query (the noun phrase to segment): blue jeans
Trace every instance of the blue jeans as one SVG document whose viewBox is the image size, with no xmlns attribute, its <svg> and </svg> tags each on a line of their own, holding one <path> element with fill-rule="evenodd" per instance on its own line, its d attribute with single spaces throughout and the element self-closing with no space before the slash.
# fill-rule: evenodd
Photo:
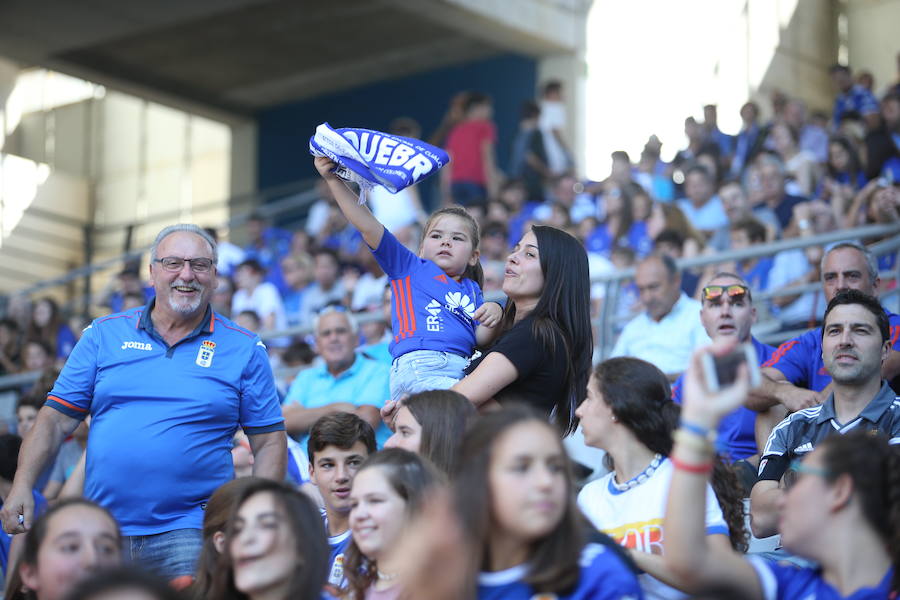
<svg viewBox="0 0 900 600">
<path fill-rule="evenodd" d="M 153 535 L 125 536 L 123 540 L 123 558 L 125 563 L 131 563 L 156 574 L 169 581 L 178 577 L 195 573 L 197 560 L 202 546 L 202 534 L 200 529 L 180 529 Z"/>
<path fill-rule="evenodd" d="M 438 389 L 449 389 L 464 376 L 464 369 L 468 366 L 469 360 L 456 354 L 435 350 L 419 350 L 406 353 L 394 360 L 391 368 L 390 379 L 391 400 L 397 401 L 408 395 L 422 391 Z"/>
</svg>

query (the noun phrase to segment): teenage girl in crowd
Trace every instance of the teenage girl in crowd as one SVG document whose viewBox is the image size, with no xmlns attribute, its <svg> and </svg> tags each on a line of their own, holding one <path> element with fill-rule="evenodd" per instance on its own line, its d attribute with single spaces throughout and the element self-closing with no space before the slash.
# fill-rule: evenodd
<svg viewBox="0 0 900 600">
<path fill-rule="evenodd" d="M 70 328 L 65 322 L 61 314 L 58 304 L 52 299 L 47 296 L 38 300 L 33 307 L 31 317 L 26 333 L 25 340 L 35 339 L 44 341 L 53 353 L 52 358 L 62 364 L 69 355 L 77 342 L 77 338 Z"/>
<path fill-rule="evenodd" d="M 671 400 L 669 383 L 665 375 L 654 365 L 636 358 L 620 357 L 607 360 L 596 367 L 588 384 L 587 398 L 576 412 L 581 420 L 586 445 L 604 449 L 612 472 L 585 485 L 578 497 L 578 504 L 597 529 L 609 535 L 627 549 L 640 568 L 646 573 L 639 577 L 646 599 L 668 599 L 685 597 L 676 588 L 683 588 L 685 583 L 665 568 L 662 555 L 670 553 L 663 524 L 666 496 L 673 470 L 669 456 L 673 445 L 672 434 L 678 421 L 679 407 Z M 704 514 L 706 536 L 703 541 L 713 552 L 728 552 L 733 547 L 742 551 L 746 549 L 742 500 L 734 474 L 720 462 L 719 470 L 714 478 L 715 493 L 708 494 Z"/>
<path fill-rule="evenodd" d="M 233 511 L 236 500 L 242 496 L 245 490 L 260 481 L 256 478 L 251 476 L 234 479 L 220 486 L 209 498 L 204 513 L 202 534 L 203 542 L 195 573 L 195 579 L 189 590 L 191 595 L 198 600 L 204 600 L 208 597 L 219 559 L 225 548 L 228 520 Z"/>
<path fill-rule="evenodd" d="M 305 495 L 281 483 L 265 479 L 257 479 L 243 490 L 236 500 L 226 535 L 223 554 L 214 573 L 208 599 L 213 600 L 319 600 L 327 577 L 329 552 L 323 523 L 315 503 Z"/>
<path fill-rule="evenodd" d="M 541 597 L 575 600 L 637 599 L 642 597 L 638 581 L 616 552 L 608 547 L 584 542 L 585 522 L 575 503 L 569 460 L 561 444 L 558 432 L 540 415 L 525 406 L 512 405 L 475 421 L 464 439 L 455 483 L 460 516 L 470 547 L 471 571 L 483 570 L 472 584 L 479 599 L 522 600 Z"/>
<path fill-rule="evenodd" d="M 397 448 L 389 448 L 370 456 L 357 473 L 352 483 L 350 521 L 352 540 L 345 553 L 344 572 L 348 582 L 345 597 L 354 600 L 394 600 L 401 597 L 403 592 L 401 580 L 408 575 L 403 571 L 408 562 L 400 550 L 403 533 L 411 520 L 419 514 L 425 494 L 439 482 L 440 476 L 434 468 L 416 454 Z"/>
<path fill-rule="evenodd" d="M 63 600 L 76 584 L 100 568 L 118 566 L 121 561 L 121 535 L 116 521 L 105 509 L 85 499 L 67 499 L 59 502 L 36 520 L 25 536 L 23 552 L 16 568 L 11 569 L 6 584 L 5 598 L 12 600 Z"/>
<path fill-rule="evenodd" d="M 468 375 L 453 387 L 481 409 L 494 400 L 502 403 L 507 400 L 527 403 L 548 417 L 555 412 L 555 422 L 563 432 L 570 433 L 576 428 L 575 409 L 585 397 L 592 356 L 592 333 L 590 319 L 590 282 L 586 250 L 578 240 L 564 231 L 548 226 L 534 226 L 519 241 L 507 259 L 502 289 L 509 299 L 504 310 L 501 337 L 478 363 L 470 367 Z"/>
<path fill-rule="evenodd" d="M 474 407 L 464 395 L 448 390 L 433 390 L 414 394 L 407 398 L 398 410 L 394 424 L 394 433 L 385 443 L 385 447 L 397 447 L 416 453 L 428 459 L 440 470 L 448 475 L 455 470 L 460 444 L 468 423 L 475 415 Z"/>
<path fill-rule="evenodd" d="M 481 273 L 478 246 L 480 237 L 477 223 L 463 208 L 451 207 L 436 211 L 426 222 L 418 257 L 407 249 L 382 225 L 333 172 L 337 165 L 327 157 L 316 157 L 314 163 L 347 219 L 360 233 L 391 282 L 393 298 L 392 323 L 394 337 L 389 349 L 394 360 L 391 372 L 391 399 L 397 401 L 409 394 L 430 389 L 447 389 L 460 380 L 476 345 L 483 346 L 492 341 L 502 311 L 498 303 L 484 302 L 480 286 Z"/>
<path fill-rule="evenodd" d="M 829 436 L 794 466 L 794 477 L 780 504 L 781 543 L 791 552 L 817 562 L 817 568 L 804 568 L 772 562 L 758 557 L 748 559 L 734 552 L 714 551 L 704 542 L 703 508 L 714 451 L 703 431 L 714 431 L 721 419 L 743 403 L 749 390 L 747 371 L 740 373 L 736 384 L 717 393 L 709 392 L 702 383 L 701 351 L 696 352 L 684 379 L 682 421 L 672 456 L 675 469 L 670 488 L 665 520 L 667 551 L 664 557 L 668 567 L 700 588 L 713 590 L 725 597 L 738 597 L 750 600 L 807 598 L 868 600 L 897 598 L 900 586 L 900 450 L 881 435 L 859 432 Z M 713 346 L 714 352 L 726 352 L 728 348 Z"/>
</svg>

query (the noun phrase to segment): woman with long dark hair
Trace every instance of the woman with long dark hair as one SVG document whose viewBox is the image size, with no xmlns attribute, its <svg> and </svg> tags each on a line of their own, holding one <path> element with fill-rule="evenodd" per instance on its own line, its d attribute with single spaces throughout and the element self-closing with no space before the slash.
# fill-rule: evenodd
<svg viewBox="0 0 900 600">
<path fill-rule="evenodd" d="M 576 427 L 575 409 L 584 398 L 591 363 L 592 335 L 590 320 L 590 281 L 586 251 L 578 240 L 564 231 L 549 226 L 535 226 L 521 238 L 507 259 L 502 289 L 508 297 L 501 324 L 504 332 L 482 359 L 468 368 L 468 375 L 452 388 L 466 396 L 477 408 L 484 408 L 492 399 L 501 403 L 511 400 L 527 403 L 547 416 L 554 415 L 556 423 L 563 433 L 571 433 Z"/>
<path fill-rule="evenodd" d="M 63 362 L 71 352 L 77 341 L 76 336 L 65 322 L 56 301 L 49 297 L 44 297 L 35 302 L 25 337 L 30 340 L 41 340 L 52 350 L 54 358 Z"/>
<path fill-rule="evenodd" d="M 448 475 L 455 470 L 460 444 L 468 423 L 475 414 L 472 404 L 461 394 L 448 390 L 432 390 L 413 394 L 406 399 L 398 410 L 394 423 L 394 433 L 385 443 L 384 448 L 396 447 L 414 452 L 428 459 L 440 470 Z"/>
<path fill-rule="evenodd" d="M 257 484 L 259 479 L 255 477 L 242 477 L 227 482 L 218 488 L 210 497 L 204 510 L 203 529 L 203 542 L 196 569 L 194 583 L 189 587 L 190 595 L 198 600 L 205 600 L 208 596 L 221 556 L 225 549 L 228 524 L 234 510 L 234 503 L 243 496 L 244 491 Z"/>
<path fill-rule="evenodd" d="M 356 474 L 352 483 L 350 522 L 352 540 L 345 553 L 344 571 L 348 584 L 344 596 L 353 600 L 394 600 L 402 597 L 406 560 L 398 551 L 402 536 L 411 519 L 420 513 L 426 493 L 442 480 L 433 466 L 416 454 L 399 448 L 389 448 L 370 456 Z"/>
<path fill-rule="evenodd" d="M 679 420 L 679 407 L 671 399 L 669 382 L 664 374 L 650 363 L 632 357 L 617 357 L 597 365 L 588 384 L 586 400 L 578 409 L 586 444 L 606 451 L 611 473 L 586 485 L 578 496 L 579 506 L 597 528 L 611 536 L 628 549 L 635 562 L 647 573 L 639 578 L 647 599 L 664 599 L 683 597 L 675 588 L 684 588 L 684 582 L 665 568 L 662 558 L 668 551 L 663 523 L 666 495 L 673 468 L 668 458 L 673 444 L 673 432 Z M 716 494 L 710 494 L 705 511 L 706 537 L 702 542 L 717 551 L 746 550 L 742 500 L 736 478 L 726 465 L 717 460 L 717 471 L 712 478 Z"/>
<path fill-rule="evenodd" d="M 242 490 L 235 501 L 225 538 L 224 550 L 213 576 L 208 599 L 216 600 L 319 600 L 328 574 L 329 552 L 324 526 L 318 509 L 310 498 L 282 483 L 264 479 L 259 479 Z"/>
<path fill-rule="evenodd" d="M 570 463 L 557 432 L 541 414 L 526 406 L 512 404 L 475 421 L 465 436 L 455 480 L 456 501 L 461 524 L 470 546 L 466 553 L 469 560 L 468 593 L 484 600 L 550 597 L 604 600 L 640 597 L 639 585 L 634 575 L 611 547 L 585 542 L 586 524 L 575 503 Z"/>
</svg>

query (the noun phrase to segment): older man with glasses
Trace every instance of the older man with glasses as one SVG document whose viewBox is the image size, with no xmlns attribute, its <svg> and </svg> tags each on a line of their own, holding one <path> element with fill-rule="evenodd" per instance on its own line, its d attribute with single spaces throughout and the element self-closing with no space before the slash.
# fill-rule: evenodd
<svg viewBox="0 0 900 600">
<path fill-rule="evenodd" d="M 28 530 L 33 520 L 32 486 L 39 471 L 56 453 L 62 441 L 90 414 L 92 418 L 87 452 L 84 494 L 111 511 L 123 531 L 125 557 L 169 579 L 192 575 L 200 548 L 203 513 L 208 498 L 219 486 L 234 477 L 230 440 L 238 426 L 246 433 L 255 458 L 253 474 L 279 480 L 285 476 L 286 444 L 283 419 L 266 350 L 259 337 L 213 312 L 209 304 L 216 282 L 216 242 L 196 225 L 174 225 L 161 230 L 151 249 L 150 275 L 157 296 L 146 305 L 97 319 L 83 333 L 38 415 L 33 431 L 23 444 L 16 476 L 0 516 L 8 534 Z"/>
</svg>

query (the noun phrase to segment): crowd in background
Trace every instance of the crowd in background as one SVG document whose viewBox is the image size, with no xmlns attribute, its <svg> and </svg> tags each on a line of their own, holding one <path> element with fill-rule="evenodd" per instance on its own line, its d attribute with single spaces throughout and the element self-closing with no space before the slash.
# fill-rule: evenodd
<svg viewBox="0 0 900 600">
<path fill-rule="evenodd" d="M 718 129 L 716 105 L 704 106 L 702 121 L 690 116 L 683 122 L 687 143 L 669 163 L 661 159 L 661 140 L 652 135 L 636 160 L 623 151 L 613 152 L 611 174 L 602 181 L 579 180 L 565 127 L 564 89 L 558 81 L 544 84 L 540 98 L 524 102 L 507 172 L 501 172 L 495 160 L 497 137 L 491 118 L 494 109 L 490 98 L 478 92 L 463 92 L 454 97 L 443 122 L 428 141 L 447 148 L 453 160 L 441 173 L 439 193 L 432 203 L 464 205 L 481 223 L 481 255 L 486 293 L 499 291 L 506 254 L 532 223 L 548 224 L 570 232 L 583 242 L 589 254 L 592 275 L 630 267 L 656 248 L 678 259 L 859 226 L 900 221 L 900 88 L 894 84 L 877 98 L 871 75 L 837 65 L 831 69 L 836 95 L 832 112 L 808 111 L 805 102 L 778 91 L 771 92 L 770 118 L 763 120 L 760 106 L 750 101 L 741 108 L 741 129 L 732 135 Z M 383 310 L 387 280 L 356 230 L 343 218 L 326 186 L 319 183 L 319 199 L 312 204 L 302 229 L 283 229 L 254 214 L 247 220 L 243 248 L 220 239 L 219 281 L 214 308 L 255 332 L 311 325 L 312 316 L 325 305 L 341 305 L 355 312 Z M 86 322 L 77 316 L 68 321 L 54 299 L 14 297 L 0 326 L 0 374 L 44 369 L 65 358 Z M 708 274 L 720 270 L 735 271 L 761 292 L 817 281 L 821 249 L 814 247 L 709 267 Z M 374 215 L 408 247 L 416 250 L 426 214 L 423 199 L 415 187 L 393 195 L 376 186 L 368 201 Z M 152 293 L 133 264 L 117 275 L 96 303 L 112 312 L 145 303 Z M 820 294 L 776 296 L 767 308 L 788 329 L 815 324 L 825 307 Z M 309 338 L 287 336 L 271 340 L 274 365 L 302 366 L 313 359 Z M 361 346 L 376 345 L 389 339 L 389 321 L 374 321 L 362 328 Z M 638 310 L 634 286 L 625 286 L 616 310 L 621 320 Z M 397 118 L 390 126 L 391 133 L 422 138 L 422 131 L 413 119 Z M 682 275 L 684 291 L 693 298 L 703 272 L 690 270 Z M 878 257 L 881 271 L 894 268 L 897 252 Z M 604 289 L 597 285 L 591 294 L 597 315 Z"/>
<path fill-rule="evenodd" d="M 497 137 L 491 113 L 515 107 L 495 107 L 487 95 L 470 91 L 454 96 L 443 123 L 427 140 L 448 150 L 453 162 L 443 171 L 432 203 L 414 187 L 392 195 L 377 187 L 368 199 L 371 210 L 400 243 L 417 253 L 428 209 L 460 204 L 478 221 L 485 294 L 500 292 L 507 255 L 533 225 L 551 225 L 576 237 L 586 248 L 592 276 L 634 266 L 654 251 L 678 259 L 873 224 L 900 222 L 900 82 L 879 90 L 870 76 L 837 64 L 829 70 L 836 90 L 832 112 L 809 111 L 804 101 L 776 91 L 770 95 L 769 119 L 754 101 L 740 108 L 741 129 L 732 135 L 718 130 L 716 105 L 704 106 L 702 121 L 690 116 L 683 122 L 687 143 L 669 163 L 661 159 L 662 142 L 652 135 L 637 158 L 615 151 L 609 176 L 600 182 L 580 179 L 566 132 L 565 90 L 559 82 L 546 82 L 538 98 L 524 102 L 507 170 L 501 173 L 496 160 Z M 218 239 L 218 277 L 212 308 L 252 332 L 282 332 L 267 340 L 272 367 L 303 367 L 322 362 L 311 327 L 332 310 L 375 314 L 354 331 L 356 351 L 390 366 L 391 286 L 358 231 L 347 222 L 327 185 L 321 182 L 302 229 L 283 229 L 254 214 L 247 220 L 243 247 Z M 0 324 L 0 375 L 40 371 L 43 376 L 14 390 L 16 414 L 6 429 L 23 437 L 86 323 L 79 316 L 68 318 L 55 299 L 13 297 Z M 701 284 L 720 271 L 737 274 L 757 293 L 819 282 L 823 248 L 815 246 L 682 272 L 682 291 L 699 298 Z M 377 491 L 386 487 L 406 497 L 398 510 L 411 519 L 419 512 L 421 493 L 444 476 L 402 453 L 389 453 L 366 467 L 379 475 L 363 479 Z M 820 324 L 827 303 L 822 293 L 805 291 L 773 298 L 763 307 L 788 330 Z M 243 511 L 270 509 L 273 502 L 296 523 L 319 513 L 281 487 L 251 481 L 247 489 L 231 492 Z M 154 291 L 131 264 L 118 274 L 95 303 L 112 313 L 147 304 Z M 372 555 L 388 566 L 416 555 L 408 546 L 395 553 L 375 545 L 366 564 L 367 542 L 354 539 L 358 572 L 348 577 L 359 598 L 380 597 L 367 592 L 381 577 Z M 87 436 L 83 430 L 47 470 L 39 489 L 52 502 L 76 468 Z M 537 437 L 553 432 L 528 413 L 482 424 L 483 434 L 510 432 Z M 230 570 L 206 575 L 210 598 L 240 597 L 227 577 L 238 576 L 237 547 L 218 547 Z M 622 321 L 641 310 L 634 284 L 625 285 L 615 308 Z M 424 136 L 415 120 L 400 117 L 389 126 L 392 133 L 417 138 Z M 303 559 L 317 578 L 316 549 L 290 549 L 292 560 Z M 459 451 L 478 456 L 487 450 L 475 431 Z M 491 553 L 483 525 L 463 517 L 462 529 L 482 527 L 479 552 Z M 237 438 L 234 452 L 236 468 L 246 467 L 248 445 Z M 502 485 L 489 474 L 463 472 L 485 488 Z M 879 270 L 896 269 L 896 250 L 877 257 Z M 601 286 L 591 289 L 591 309 L 596 317 L 604 300 Z M 547 572 L 577 580 L 577 576 L 547 558 Z M 616 557 L 603 564 L 613 578 L 628 559 Z M 724 536 L 724 548 L 745 549 L 739 536 Z M 114 540 L 118 534 L 99 512 L 93 516 Z M 539 459 L 561 462 L 564 450 L 548 443 L 556 454 Z M 62 504 L 63 510 L 96 511 L 88 505 Z M 296 369 L 279 384 L 287 397 Z M 309 480 L 308 463 L 293 483 Z M 234 521 L 218 528 L 239 536 Z M 714 525 L 724 527 L 729 515 L 719 514 Z M 263 495 L 268 505 L 245 507 Z M 257 517 L 249 513 L 240 517 L 245 525 Z M 634 582 L 627 576 L 621 584 L 624 591 Z M 503 441 L 492 450 L 503 455 Z"/>
</svg>

